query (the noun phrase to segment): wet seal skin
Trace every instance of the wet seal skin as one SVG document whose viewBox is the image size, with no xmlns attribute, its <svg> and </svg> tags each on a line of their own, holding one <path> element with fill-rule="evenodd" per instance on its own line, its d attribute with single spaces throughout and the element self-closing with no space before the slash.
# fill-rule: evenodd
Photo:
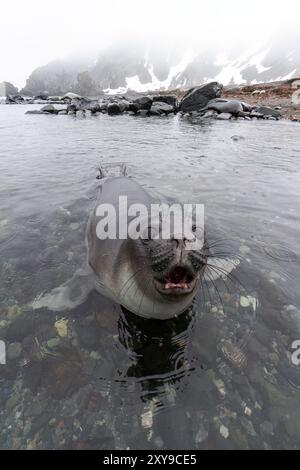
<svg viewBox="0 0 300 470">
<path fill-rule="evenodd" d="M 86 234 L 86 240 L 88 252 L 88 267 L 84 270 L 78 271 L 71 280 L 51 292 L 36 300 L 32 304 L 34 308 L 46 307 L 55 311 L 70 310 L 84 301 L 91 290 L 95 289 L 100 293 L 121 305 L 131 312 L 142 317 L 163 320 L 178 316 L 185 311 L 191 305 L 203 278 L 210 282 L 220 276 L 230 272 L 239 263 L 232 259 L 220 259 L 214 256 L 212 265 L 208 263 L 209 255 L 209 247 L 204 235 L 204 243 L 199 244 L 200 249 L 188 249 L 189 240 L 182 236 L 175 235 L 167 239 L 142 238 L 134 239 L 130 238 L 122 239 L 100 239 L 97 235 L 97 226 L 99 219 L 97 215 L 97 207 L 101 204 L 109 204 L 116 208 L 117 220 L 119 220 L 118 206 L 119 196 L 127 196 L 128 206 L 135 204 L 142 204 L 150 210 L 151 204 L 166 202 L 156 198 L 149 194 L 136 182 L 132 179 L 122 175 L 117 177 L 105 177 L 101 179 L 97 203 L 89 218 Z M 197 240 L 197 231 L 195 227 L 194 239 Z"/>
</svg>

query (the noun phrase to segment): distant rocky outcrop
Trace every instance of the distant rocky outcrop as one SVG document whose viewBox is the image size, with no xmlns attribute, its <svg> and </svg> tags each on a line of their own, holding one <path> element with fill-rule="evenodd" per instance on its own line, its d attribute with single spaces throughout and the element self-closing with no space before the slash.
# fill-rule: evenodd
<svg viewBox="0 0 300 470">
<path fill-rule="evenodd" d="M 8 82 L 5 81 L 0 83 L 0 96 L 2 97 L 6 97 L 10 95 L 17 95 L 18 93 L 18 88 L 17 88 L 12 84 L 9 82 Z"/>
</svg>

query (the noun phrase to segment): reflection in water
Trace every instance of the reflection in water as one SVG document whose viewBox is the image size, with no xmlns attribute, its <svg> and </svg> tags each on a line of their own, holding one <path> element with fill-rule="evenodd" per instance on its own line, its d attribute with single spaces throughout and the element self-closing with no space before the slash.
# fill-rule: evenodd
<svg viewBox="0 0 300 470">
<path fill-rule="evenodd" d="M 142 395 L 144 400 L 157 395 L 165 383 L 176 384 L 188 373 L 192 370 L 188 357 L 188 345 L 191 340 L 191 331 L 193 327 L 194 315 L 192 309 L 176 318 L 166 321 L 148 320 L 140 318 L 122 308 L 122 313 L 119 320 L 119 338 L 121 343 L 129 352 L 132 362 L 126 373 L 126 377 L 134 377 L 138 379 L 144 393 Z"/>
</svg>

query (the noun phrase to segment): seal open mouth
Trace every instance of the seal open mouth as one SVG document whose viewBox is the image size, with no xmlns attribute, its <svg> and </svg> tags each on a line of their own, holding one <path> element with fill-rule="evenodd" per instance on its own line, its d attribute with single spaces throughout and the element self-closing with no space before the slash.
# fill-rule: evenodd
<svg viewBox="0 0 300 470">
<path fill-rule="evenodd" d="M 177 266 L 169 271 L 164 277 L 160 279 L 156 279 L 156 286 L 158 290 L 162 293 L 166 295 L 176 295 L 187 294 L 191 292 L 194 288 L 196 283 L 196 278 L 194 274 L 187 267 L 181 266 Z"/>
</svg>

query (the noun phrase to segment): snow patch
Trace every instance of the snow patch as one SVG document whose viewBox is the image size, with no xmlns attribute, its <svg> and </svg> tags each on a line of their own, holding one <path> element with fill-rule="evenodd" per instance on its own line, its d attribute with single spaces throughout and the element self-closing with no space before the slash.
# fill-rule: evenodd
<svg viewBox="0 0 300 470">
<path fill-rule="evenodd" d="M 185 70 L 189 64 L 193 62 L 197 55 L 193 50 L 188 50 L 180 62 L 176 66 L 171 66 L 169 72 L 168 76 L 165 80 L 161 81 L 157 77 L 154 72 L 153 64 L 148 65 L 146 57 L 145 64 L 147 64 L 148 71 L 151 77 L 151 82 L 145 83 L 141 83 L 138 75 L 130 77 L 126 77 L 126 87 L 120 87 L 115 89 L 108 88 L 102 91 L 108 95 L 119 94 L 123 94 L 130 90 L 143 93 L 145 92 L 159 90 L 168 90 L 170 87 L 174 79 L 178 78 Z"/>
</svg>

